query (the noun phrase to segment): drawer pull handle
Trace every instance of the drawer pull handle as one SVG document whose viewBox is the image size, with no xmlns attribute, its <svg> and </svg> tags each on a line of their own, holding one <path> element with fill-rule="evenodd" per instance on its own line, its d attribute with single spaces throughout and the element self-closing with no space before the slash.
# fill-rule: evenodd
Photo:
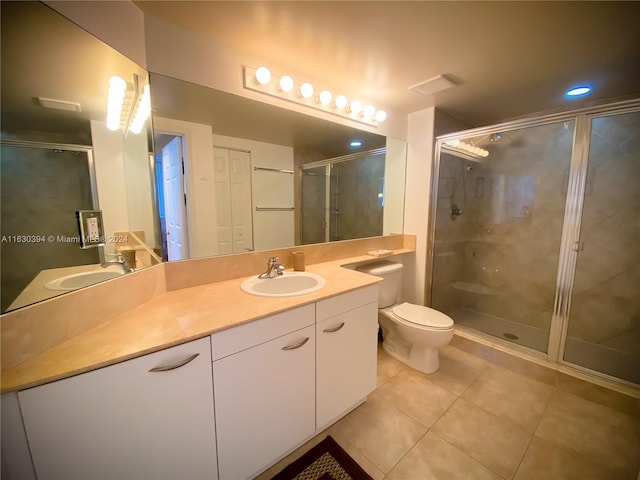
<svg viewBox="0 0 640 480">
<path fill-rule="evenodd" d="M 167 365 L 153 368 L 148 371 L 150 372 L 162 372 L 171 370 L 179 368 L 189 363 L 199 356 L 199 353 L 196 353 L 185 359 L 175 363 L 176 364 Z"/>
<path fill-rule="evenodd" d="M 309 339 L 309 337 L 306 337 L 306 338 L 295 344 L 291 345 L 287 345 L 283 347 L 282 346 L 282 350 L 292 350 L 297 349 L 301 347 L 307 343 Z"/>
<path fill-rule="evenodd" d="M 324 329 L 323 332 L 326 333 L 331 333 L 336 332 L 343 328 L 345 324 L 343 321 L 339 326 L 331 328 Z"/>
</svg>

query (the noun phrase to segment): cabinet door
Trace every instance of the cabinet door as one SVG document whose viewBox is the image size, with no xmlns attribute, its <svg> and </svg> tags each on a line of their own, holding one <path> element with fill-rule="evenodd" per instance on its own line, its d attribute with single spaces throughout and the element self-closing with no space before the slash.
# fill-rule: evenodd
<svg viewBox="0 0 640 480">
<path fill-rule="evenodd" d="M 376 387 L 377 356 L 377 301 L 362 306 L 320 322 L 316 326 L 317 369 L 316 383 L 317 407 L 316 418 L 317 428 L 321 429 L 346 411 L 365 399 Z"/>
<path fill-rule="evenodd" d="M 197 480 L 217 478 L 210 345 L 209 337 L 70 378 L 20 392 L 19 401 L 38 479 L 84 480 L 171 479 Z M 196 354 L 196 358 L 181 367 L 152 373 L 153 368 L 177 365 Z"/>
<path fill-rule="evenodd" d="M 214 376 L 219 469 L 220 478 L 226 480 L 239 480 L 249 478 L 267 467 L 285 453 L 312 435 L 315 430 L 315 393 L 314 389 L 315 337 L 315 327 L 313 325 L 215 361 L 212 366 Z"/>
</svg>

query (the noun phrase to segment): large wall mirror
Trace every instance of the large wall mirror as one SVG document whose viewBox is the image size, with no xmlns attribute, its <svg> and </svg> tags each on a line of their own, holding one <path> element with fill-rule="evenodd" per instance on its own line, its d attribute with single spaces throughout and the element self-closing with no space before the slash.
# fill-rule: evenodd
<svg viewBox="0 0 640 480">
<path fill-rule="evenodd" d="M 157 263 L 161 258 L 154 250 L 158 235 L 154 212 L 150 119 L 142 124 L 138 134 L 127 128 L 144 96 L 144 87 L 148 82 L 148 72 L 41 2 L 18 2 L 2 1 L 1 6 L 1 164 L 1 312 L 11 310 Z M 111 131 L 106 124 L 110 80 L 114 75 L 122 79 L 123 112 Z M 90 214 L 86 221 L 99 229 L 85 232 L 100 240 L 81 243 L 77 215 L 79 211 L 100 212 Z"/>
<path fill-rule="evenodd" d="M 152 72 L 150 76 L 161 232 L 166 260 L 175 260 L 280 248 L 298 245 L 402 233 L 406 152 L 406 143 L 345 125 L 161 75 Z"/>
<path fill-rule="evenodd" d="M 1 309 L 3 313 L 163 261 L 272 249 L 296 245 L 402 233 L 406 146 L 404 142 L 275 106 L 148 72 L 41 2 L 4 1 L 0 2 L 2 27 L 1 154 Z M 110 78 L 115 75 L 125 80 L 124 109 L 120 126 L 111 131 L 106 125 Z M 81 249 L 77 215 L 78 211 L 99 212 L 101 246 Z M 127 129 L 149 84 L 153 114 L 136 134 Z M 349 146 L 354 139 L 363 143 L 359 148 Z"/>
</svg>

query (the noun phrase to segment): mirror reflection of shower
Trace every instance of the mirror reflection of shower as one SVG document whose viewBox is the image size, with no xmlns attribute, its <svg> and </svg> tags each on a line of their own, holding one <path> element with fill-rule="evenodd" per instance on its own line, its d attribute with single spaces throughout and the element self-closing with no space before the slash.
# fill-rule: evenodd
<svg viewBox="0 0 640 480">
<path fill-rule="evenodd" d="M 301 243 L 304 244 L 378 236 L 383 235 L 384 178 L 386 155 L 386 147 L 309 163 L 302 166 L 301 201 L 302 206 L 301 225 Z"/>
</svg>

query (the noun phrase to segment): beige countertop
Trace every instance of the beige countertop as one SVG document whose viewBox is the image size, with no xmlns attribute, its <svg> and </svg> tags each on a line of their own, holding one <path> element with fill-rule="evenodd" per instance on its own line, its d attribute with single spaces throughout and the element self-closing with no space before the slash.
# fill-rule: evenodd
<svg viewBox="0 0 640 480">
<path fill-rule="evenodd" d="M 380 278 L 358 272 L 343 265 L 367 261 L 376 261 L 374 257 L 363 256 L 310 265 L 305 269 L 323 277 L 327 284 L 317 292 L 299 296 L 274 298 L 253 296 L 242 291 L 240 285 L 244 278 L 240 278 L 166 292 L 130 310 L 61 343 L 14 367 L 3 371 L 1 381 L 2 392 L 16 391 L 82 373 L 210 335 L 214 332 L 235 326 L 379 282 Z"/>
</svg>

